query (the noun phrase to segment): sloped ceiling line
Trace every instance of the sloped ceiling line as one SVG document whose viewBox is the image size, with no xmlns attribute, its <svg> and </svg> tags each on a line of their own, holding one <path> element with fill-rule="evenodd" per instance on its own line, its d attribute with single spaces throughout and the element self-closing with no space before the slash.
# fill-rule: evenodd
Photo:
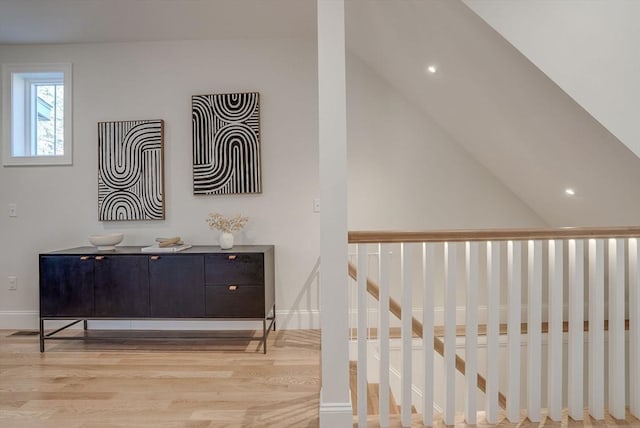
<svg viewBox="0 0 640 428">
<path fill-rule="evenodd" d="M 347 3 L 347 31 L 349 48 L 433 119 L 506 186 L 551 226 L 608 226 L 637 224 L 640 213 L 640 200 L 636 183 L 640 182 L 640 160 L 523 55 L 460 1 L 428 1 L 382 2 L 353 1 Z M 423 71 L 430 60 L 439 62 L 439 72 L 431 78 Z M 568 197 L 564 191 L 568 187 L 575 188 L 576 196 Z"/>
</svg>

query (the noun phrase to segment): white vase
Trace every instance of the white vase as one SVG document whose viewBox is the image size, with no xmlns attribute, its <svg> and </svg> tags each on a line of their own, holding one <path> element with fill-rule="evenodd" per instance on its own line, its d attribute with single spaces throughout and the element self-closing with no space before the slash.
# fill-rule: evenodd
<svg viewBox="0 0 640 428">
<path fill-rule="evenodd" d="M 219 237 L 219 242 L 221 249 L 230 249 L 233 247 L 234 241 L 234 235 L 230 232 L 222 232 Z"/>
</svg>

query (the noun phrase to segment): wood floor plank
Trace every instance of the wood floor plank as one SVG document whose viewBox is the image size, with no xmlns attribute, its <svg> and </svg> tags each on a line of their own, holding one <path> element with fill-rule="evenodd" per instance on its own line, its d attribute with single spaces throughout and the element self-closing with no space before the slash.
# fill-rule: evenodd
<svg viewBox="0 0 640 428">
<path fill-rule="evenodd" d="M 240 427 L 317 427 L 318 421 L 320 378 L 320 335 L 317 330 L 272 332 L 268 340 L 268 353 L 264 355 L 259 342 L 245 342 L 230 343 L 196 339 L 183 342 L 172 339 L 141 343 L 133 337 L 129 340 L 111 340 L 104 342 L 60 341 L 47 343 L 47 352 L 40 354 L 37 336 L 9 336 L 12 332 L 0 331 L 0 427 L 23 428 L 102 428 L 165 427 L 169 428 Z M 85 334 L 81 331 L 68 334 Z"/>
<path fill-rule="evenodd" d="M 239 345 L 233 350 L 224 344 L 218 350 L 215 344 L 205 341 L 190 341 L 187 345 L 173 341 L 140 344 L 126 341 L 107 343 L 59 342 L 48 344 L 46 354 L 39 353 L 38 338 L 31 336 L 9 336 L 10 331 L 0 331 L 0 428 L 172 428 L 317 427 L 320 383 L 320 332 L 302 331 L 279 331 L 269 338 L 268 352 L 265 356 L 255 343 Z M 614 420 L 609 416 L 603 421 L 594 421 L 586 413 L 584 422 L 571 421 L 566 414 L 561 422 L 553 423 L 545 419 L 536 427 L 636 427 L 640 427 L 640 421 L 628 414 L 624 421 Z M 533 427 L 523 416 L 523 422 L 511 425 L 502 418 L 497 426 L 506 428 Z M 476 428 L 489 427 L 480 411 Z M 412 415 L 412 426 L 421 427 L 421 415 Z M 391 427 L 400 426 L 399 415 L 391 414 Z M 456 422 L 456 427 L 467 428 L 461 415 Z M 441 419 L 436 416 L 434 426 L 443 427 Z M 378 426 L 373 415 L 369 427 Z"/>
</svg>

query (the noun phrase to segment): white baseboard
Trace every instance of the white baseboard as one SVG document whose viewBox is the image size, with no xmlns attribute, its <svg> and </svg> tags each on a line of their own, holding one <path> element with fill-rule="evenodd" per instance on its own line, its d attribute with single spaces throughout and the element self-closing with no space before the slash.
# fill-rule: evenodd
<svg viewBox="0 0 640 428">
<path fill-rule="evenodd" d="M 300 329 L 320 329 L 320 310 L 316 309 L 309 310 L 277 310 L 276 313 L 277 329 L 289 329 L 293 330 Z"/>
<path fill-rule="evenodd" d="M 262 321 L 228 321 L 192 320 L 94 320 L 89 322 L 89 327 L 93 329 L 149 330 L 245 330 L 262 328 Z M 276 315 L 276 326 L 277 330 L 292 329 L 320 329 L 320 310 L 277 310 Z M 0 329 L 19 330 L 33 330 L 39 328 L 39 313 L 35 311 L 0 311 Z M 46 321 L 46 328 L 56 328 L 68 323 L 68 319 L 59 321 Z M 82 328 L 82 324 L 78 323 L 74 328 Z"/>
<path fill-rule="evenodd" d="M 323 389 L 321 388 L 320 396 L 319 415 L 319 424 L 320 428 L 353 427 L 353 410 L 351 400 L 351 394 L 349 394 L 349 402 L 326 402 L 324 399 Z"/>
</svg>

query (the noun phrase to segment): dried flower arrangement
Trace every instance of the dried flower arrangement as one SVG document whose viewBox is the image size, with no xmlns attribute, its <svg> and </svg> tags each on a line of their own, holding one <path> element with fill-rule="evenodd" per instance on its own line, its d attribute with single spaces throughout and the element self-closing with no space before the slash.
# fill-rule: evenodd
<svg viewBox="0 0 640 428">
<path fill-rule="evenodd" d="M 240 215 L 239 214 L 233 217 L 228 218 L 219 213 L 210 213 L 207 218 L 206 221 L 210 229 L 217 230 L 230 233 L 232 232 L 241 230 L 247 223 L 249 219 Z"/>
</svg>

